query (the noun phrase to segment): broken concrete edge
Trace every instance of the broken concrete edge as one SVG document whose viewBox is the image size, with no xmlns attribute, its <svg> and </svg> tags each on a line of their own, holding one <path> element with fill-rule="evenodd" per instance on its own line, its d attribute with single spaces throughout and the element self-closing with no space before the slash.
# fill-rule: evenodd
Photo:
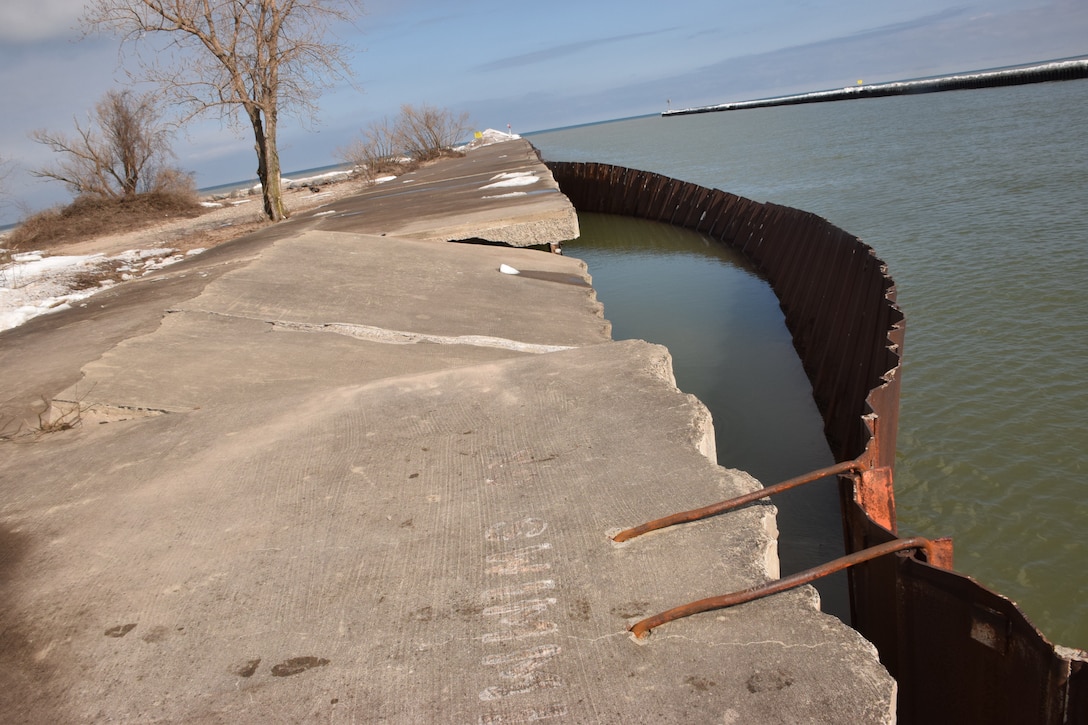
<svg viewBox="0 0 1088 725">
<path fill-rule="evenodd" d="M 472 238 L 504 244 L 514 247 L 524 247 L 542 245 L 558 245 L 576 239 L 580 234 L 576 213 L 572 206 L 567 214 L 541 215 L 538 219 L 504 225 L 501 218 L 495 218 L 496 224 L 491 224 L 491 220 L 484 220 L 480 223 L 457 225 L 421 230 L 419 225 L 410 225 L 398 231 L 398 235 L 422 240 L 437 241 L 448 241 Z"/>
<path fill-rule="evenodd" d="M 550 246 L 552 251 L 557 251 L 563 243 L 580 237 L 577 212 L 572 203 L 562 192 L 550 169 L 541 159 L 539 151 L 530 143 L 521 138 L 505 142 L 520 145 L 519 152 L 524 154 L 527 171 L 513 172 L 530 174 L 542 182 L 530 192 L 513 191 L 508 194 L 512 206 L 478 211 L 464 215 L 462 221 L 452 224 L 435 226 L 434 220 L 416 220 L 397 229 L 393 235 L 422 240 L 441 241 L 476 239 L 508 245 L 514 247 Z M 540 212 L 539 201 L 546 199 L 556 199 L 551 208 Z M 527 200 L 529 208 L 520 208 L 522 199 Z"/>
<path fill-rule="evenodd" d="M 720 466 L 717 458 L 715 429 L 711 412 L 696 396 L 688 394 L 692 409 L 690 445 L 713 464 Z M 777 508 L 768 503 L 761 507 L 762 514 L 761 525 L 765 539 L 759 543 L 762 552 L 761 559 L 766 578 L 775 581 L 781 577 L 781 566 L 778 548 Z M 674 373 L 671 353 L 663 346 L 659 346 L 664 354 L 650 364 L 650 372 L 678 390 Z M 733 472 L 751 480 L 753 491 L 763 486 L 760 482 L 743 471 L 732 469 Z M 820 610 L 819 592 L 809 586 L 813 609 Z"/>
<path fill-rule="evenodd" d="M 694 395 L 686 394 L 690 405 L 691 415 L 689 434 L 689 445 L 714 465 L 722 468 L 717 458 L 715 429 L 712 414 L 705 404 Z M 778 548 L 777 508 L 768 501 L 760 507 L 762 540 L 756 543 L 761 553 L 759 557 L 765 578 L 769 580 L 778 580 L 781 576 L 781 566 Z M 651 375 L 660 379 L 679 392 L 684 392 L 677 387 L 673 368 L 671 352 L 664 346 L 648 343 L 660 349 L 661 354 L 650 362 L 648 370 Z M 762 483 L 743 470 L 729 469 L 732 474 L 748 480 L 753 491 L 763 487 Z M 805 587 L 809 595 L 812 608 L 817 611 L 821 610 L 819 595 L 814 587 Z M 695 526 L 703 522 L 697 521 L 680 526 Z M 645 536 L 651 536 L 658 532 L 650 532 Z M 621 547 L 627 544 L 613 544 Z M 617 532 L 608 532 L 613 536 Z"/>
</svg>

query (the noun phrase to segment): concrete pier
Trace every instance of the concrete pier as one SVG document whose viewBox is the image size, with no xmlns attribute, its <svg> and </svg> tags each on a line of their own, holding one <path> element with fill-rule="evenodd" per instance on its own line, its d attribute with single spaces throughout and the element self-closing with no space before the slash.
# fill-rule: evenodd
<svg viewBox="0 0 1088 725">
<path fill-rule="evenodd" d="M 896 687 L 867 641 L 820 610 L 811 587 L 669 623 L 639 642 L 626 631 L 633 622 L 679 604 L 751 586 L 777 576 L 775 509 L 766 503 L 616 545 L 609 535 L 647 520 L 754 490 L 761 483 L 714 460 L 713 426 L 705 406 L 676 388 L 667 349 L 641 341 L 614 342 L 584 263 L 533 249 L 445 243 L 450 239 L 506 240 L 517 246 L 560 242 L 577 229 L 573 210 L 524 140 L 484 148 L 193 258 L 154 276 L 99 294 L 87 305 L 0 334 L 0 400 L 5 414 L 38 423 L 33 402 L 41 395 L 74 424 L 0 441 L 0 716 L 6 722 L 664 722 L 893 722 Z M 504 175 L 537 175 L 523 187 L 487 187 Z"/>
</svg>

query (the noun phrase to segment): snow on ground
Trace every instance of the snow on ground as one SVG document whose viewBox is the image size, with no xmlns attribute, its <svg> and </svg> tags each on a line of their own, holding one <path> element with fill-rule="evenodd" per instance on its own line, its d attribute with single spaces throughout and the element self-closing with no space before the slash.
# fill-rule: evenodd
<svg viewBox="0 0 1088 725">
<path fill-rule="evenodd" d="M 76 305 L 85 306 L 88 297 L 121 281 L 134 279 L 179 261 L 203 250 L 195 249 L 185 254 L 169 248 L 132 250 L 110 257 L 101 254 L 51 256 L 43 252 L 8 253 L 0 249 L 0 318 L 0 331 L 16 327 L 37 316 L 69 308 Z"/>
<path fill-rule="evenodd" d="M 482 132 L 479 132 L 473 141 L 463 146 L 453 149 L 462 152 L 468 151 L 480 147 L 502 142 L 522 138 L 516 134 L 503 132 L 493 129 L 488 129 Z"/>
<path fill-rule="evenodd" d="M 528 196 L 528 192 L 508 192 L 508 193 L 493 195 L 485 195 L 480 198 L 487 199 L 497 199 L 517 197 Z"/>
<path fill-rule="evenodd" d="M 535 176 L 533 172 L 506 172 L 492 177 L 490 181 L 493 182 L 479 188 L 480 190 L 507 187 L 517 187 L 530 185 L 540 181 L 539 177 Z"/>
<path fill-rule="evenodd" d="M 329 184 L 349 180 L 355 173 L 354 169 L 332 171 L 316 175 L 294 179 L 281 176 L 281 189 L 287 189 L 319 188 L 323 184 Z M 231 192 L 217 195 L 214 200 L 225 199 L 231 196 L 236 196 L 241 193 L 250 196 L 260 195 L 262 191 L 262 184 L 258 184 Z M 244 202 L 231 202 L 235 204 Z"/>
<path fill-rule="evenodd" d="M 332 171 L 312 176 L 295 179 L 290 179 L 285 177 L 281 177 L 281 183 L 284 187 L 289 189 L 316 186 L 323 184 L 340 182 L 349 179 L 354 173 L 353 169 Z"/>
</svg>

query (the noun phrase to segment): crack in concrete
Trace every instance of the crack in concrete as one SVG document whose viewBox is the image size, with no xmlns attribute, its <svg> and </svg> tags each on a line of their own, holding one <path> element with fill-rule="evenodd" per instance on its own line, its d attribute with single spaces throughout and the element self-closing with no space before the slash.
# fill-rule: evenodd
<svg viewBox="0 0 1088 725">
<path fill-rule="evenodd" d="M 469 335 L 449 336 L 394 330 L 372 326 L 342 323 L 306 323 L 279 321 L 271 321 L 274 330 L 341 334 L 356 339 L 387 344 L 408 344 L 427 343 L 451 345 L 466 345 L 504 349 L 513 351 L 540 354 L 575 349 L 571 346 L 538 344 L 484 335 Z"/>
<path fill-rule="evenodd" d="M 272 325 L 272 332 L 328 332 L 370 342 L 382 343 L 388 345 L 414 345 L 418 343 L 432 343 L 436 345 L 473 345 L 479 347 L 495 347 L 519 353 L 532 353 L 538 355 L 563 352 L 567 349 L 576 349 L 580 345 L 544 345 L 488 335 L 435 335 L 424 332 L 411 332 L 374 327 L 368 324 L 355 324 L 347 322 L 294 322 L 287 320 L 268 320 L 242 315 L 233 315 L 209 309 L 191 309 L 174 308 L 166 310 L 166 314 L 173 315 L 179 312 L 201 315 L 210 315 L 238 320 L 252 320 Z"/>
<path fill-rule="evenodd" d="M 575 349 L 579 346 L 530 343 L 504 338 L 482 335 L 447 336 L 396 330 L 365 325 L 346 323 L 311 323 L 263 319 L 208 310 L 193 310 L 175 308 L 166 310 L 167 314 L 184 313 L 204 314 L 228 318 L 261 322 L 271 326 L 273 332 L 278 331 L 339 334 L 357 339 L 385 344 L 409 344 L 426 343 L 452 345 L 465 345 L 503 349 L 519 352 L 543 354 Z"/>
</svg>

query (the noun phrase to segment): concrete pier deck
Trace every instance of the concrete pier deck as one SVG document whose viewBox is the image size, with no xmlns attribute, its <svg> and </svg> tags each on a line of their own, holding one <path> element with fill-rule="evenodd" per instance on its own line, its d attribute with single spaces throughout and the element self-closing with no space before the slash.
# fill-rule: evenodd
<svg viewBox="0 0 1088 725">
<path fill-rule="evenodd" d="M 626 631 L 634 621 L 679 604 L 747 587 L 777 576 L 775 509 L 766 503 L 616 545 L 609 535 L 649 519 L 754 490 L 760 482 L 714 462 L 713 424 L 703 404 L 676 388 L 667 349 L 641 341 L 615 342 L 582 262 L 537 250 L 436 241 L 481 238 L 523 245 L 560 241 L 577 228 L 573 210 L 523 140 L 484 148 L 193 258 L 160 274 L 101 293 L 89 304 L 0 334 L 0 403 L 5 415 L 37 420 L 32 406 L 40 395 L 77 426 L 0 440 L 0 718 L 5 722 L 536 722 L 894 722 L 895 686 L 868 643 L 832 616 L 821 614 L 812 588 L 668 623 L 640 642 Z M 499 173 L 538 175 L 525 197 L 485 188 Z"/>
</svg>

